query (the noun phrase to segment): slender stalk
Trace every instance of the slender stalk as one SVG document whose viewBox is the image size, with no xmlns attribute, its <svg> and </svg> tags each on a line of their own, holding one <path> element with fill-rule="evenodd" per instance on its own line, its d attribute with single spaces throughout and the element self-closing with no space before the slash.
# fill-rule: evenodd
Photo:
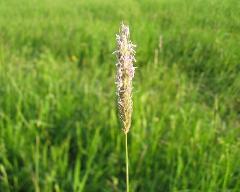
<svg viewBox="0 0 240 192">
<path fill-rule="evenodd" d="M 125 150 L 126 154 L 125 152 L 126 157 L 125 155 L 126 165 L 126 192 L 129 192 L 129 172 L 128 165 L 129 167 L 128 160 L 128 135 L 129 134 L 125 133 Z"/>
</svg>

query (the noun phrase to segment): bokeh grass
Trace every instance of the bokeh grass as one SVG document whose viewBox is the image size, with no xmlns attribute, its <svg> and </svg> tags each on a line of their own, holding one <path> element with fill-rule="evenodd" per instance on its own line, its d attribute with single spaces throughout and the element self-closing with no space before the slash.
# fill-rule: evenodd
<svg viewBox="0 0 240 192">
<path fill-rule="evenodd" d="M 133 125 L 129 136 L 130 174 L 131 191 L 178 191 L 192 192 L 240 191 L 240 62 L 239 48 L 240 36 L 240 2 L 236 0 L 183 0 L 139 0 L 127 1 L 93 0 L 89 1 L 45 0 L 6 0 L 0 2 L 0 186 L 0 192 L 17 191 L 57 191 L 88 191 L 124 191 L 124 137 L 117 117 L 115 87 L 115 59 L 112 53 L 115 48 L 115 35 L 122 20 L 130 25 L 133 40 L 137 45 L 137 67 L 134 85 L 134 104 Z M 163 48 L 159 48 L 160 35 L 163 40 Z"/>
</svg>

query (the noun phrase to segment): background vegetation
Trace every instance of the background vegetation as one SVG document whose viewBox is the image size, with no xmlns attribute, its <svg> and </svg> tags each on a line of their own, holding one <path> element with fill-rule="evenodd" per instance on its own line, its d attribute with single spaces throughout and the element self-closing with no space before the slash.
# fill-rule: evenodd
<svg viewBox="0 0 240 192">
<path fill-rule="evenodd" d="M 124 137 L 117 117 L 115 87 L 115 59 L 112 53 L 115 48 L 115 35 L 122 20 L 130 25 L 133 40 L 137 45 L 137 67 L 134 85 L 134 107 L 133 124 L 130 134 L 130 177 L 131 191 L 154 192 L 197 192 L 240 191 L 240 45 L 240 1 L 234 0 L 123 0 L 119 1 L 103 0 L 70 0 L 1 0 L 0 5 L 0 192 L 41 192 L 79 191 L 96 192 L 124 191 L 125 187 L 124 170 Z M 158 45 L 162 36 L 163 47 Z"/>
</svg>

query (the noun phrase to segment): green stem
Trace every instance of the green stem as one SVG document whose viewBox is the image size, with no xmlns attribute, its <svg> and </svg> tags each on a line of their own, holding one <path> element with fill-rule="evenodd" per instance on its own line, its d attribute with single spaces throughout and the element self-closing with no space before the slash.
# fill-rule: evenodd
<svg viewBox="0 0 240 192">
<path fill-rule="evenodd" d="M 129 134 L 125 133 L 125 150 L 126 154 L 125 152 L 126 158 L 126 192 L 129 192 L 129 177 L 128 162 L 128 142 L 127 135 Z"/>
</svg>

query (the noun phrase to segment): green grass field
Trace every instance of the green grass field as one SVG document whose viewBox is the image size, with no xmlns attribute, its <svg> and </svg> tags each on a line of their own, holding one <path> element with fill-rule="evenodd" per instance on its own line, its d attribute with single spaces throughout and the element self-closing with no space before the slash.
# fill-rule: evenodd
<svg viewBox="0 0 240 192">
<path fill-rule="evenodd" d="M 112 53 L 115 49 L 115 36 L 122 21 L 129 24 L 133 41 L 137 46 L 136 76 L 134 80 L 134 109 L 132 126 L 129 134 L 130 186 L 131 192 L 240 192 L 240 10 L 240 0 L 124 0 L 118 1 L 98 0 L 0 0 L 0 192 L 121 192 L 125 190 L 125 168 L 124 137 L 118 117 L 116 105 L 115 70 L 115 57 Z M 163 46 L 159 48 L 159 42 L 162 37 Z"/>
</svg>

